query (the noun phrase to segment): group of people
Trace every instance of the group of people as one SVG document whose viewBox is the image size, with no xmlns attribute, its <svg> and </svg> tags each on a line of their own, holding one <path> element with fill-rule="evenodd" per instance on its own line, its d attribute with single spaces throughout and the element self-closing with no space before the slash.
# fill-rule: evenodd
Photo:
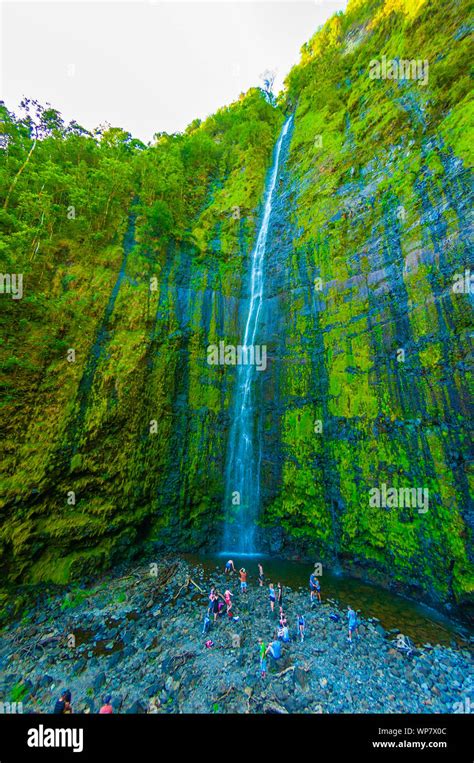
<svg viewBox="0 0 474 763">
<path fill-rule="evenodd" d="M 239 617 L 234 615 L 232 609 L 232 601 L 233 595 L 230 590 L 226 590 L 223 595 L 219 592 L 214 585 L 210 589 L 208 610 L 205 618 L 203 632 L 206 632 L 212 616 L 215 623 L 219 615 L 221 615 L 226 608 L 226 613 L 229 619 L 234 621 L 238 621 Z"/>
<path fill-rule="evenodd" d="M 283 609 L 283 587 L 279 581 L 275 589 L 274 583 L 270 582 L 268 584 L 270 610 L 273 613 L 278 605 L 279 619 L 279 626 L 275 632 L 273 640 L 267 644 L 260 637 L 258 640 L 260 660 L 260 670 L 262 677 L 266 677 L 267 667 L 267 657 L 271 656 L 275 661 L 280 659 L 282 655 L 282 643 L 289 643 L 291 639 L 288 621 Z M 316 604 L 321 604 L 321 583 L 314 570 L 310 575 L 309 580 L 310 601 L 312 606 Z M 353 634 L 359 636 L 357 613 L 349 605 L 347 614 L 348 620 L 348 641 L 352 643 Z M 297 616 L 296 625 L 296 638 L 302 643 L 305 638 L 306 623 L 304 614 L 302 612 Z M 223 597 L 219 594 L 213 585 L 210 597 L 223 598 L 227 607 L 227 614 L 232 618 L 232 593 L 227 589 Z M 247 571 L 243 567 L 238 571 L 242 593 L 247 593 Z M 233 559 L 229 559 L 225 565 L 225 574 L 230 575 L 237 572 Z M 265 578 L 262 563 L 258 562 L 258 583 L 261 588 L 264 584 Z M 215 622 L 219 613 L 219 609 L 213 609 Z"/>
<path fill-rule="evenodd" d="M 267 659 L 268 655 L 277 662 L 282 656 L 282 643 L 290 643 L 291 639 L 288 621 L 283 609 L 283 587 L 279 581 L 275 590 L 273 583 L 268 582 L 270 610 L 273 614 L 277 603 L 279 610 L 279 626 L 275 632 L 273 640 L 267 644 L 260 637 L 258 641 L 261 677 L 265 678 L 267 671 Z M 233 614 L 233 600 L 234 596 L 228 588 L 221 594 L 213 584 L 210 591 L 208 609 L 205 617 L 203 633 L 207 631 L 212 617 L 215 623 L 225 609 L 228 619 L 237 622 L 240 617 Z M 72 699 L 70 690 L 64 690 L 56 702 L 54 708 L 54 714 L 72 714 Z M 310 599 L 312 607 L 315 599 L 321 604 L 321 586 L 316 574 L 312 572 L 309 579 Z M 359 636 L 357 612 L 348 605 L 348 641 L 352 643 L 353 634 Z M 306 621 L 302 612 L 297 616 L 296 638 L 302 643 L 305 638 Z M 248 589 L 246 569 L 242 566 L 238 572 L 241 592 L 244 596 Z M 111 696 L 107 694 L 99 711 L 100 714 L 113 714 Z M 225 566 L 225 574 L 229 575 L 237 572 L 233 560 L 229 559 Z M 263 587 L 265 578 L 262 564 L 258 562 L 258 586 Z M 208 641 L 205 646 L 213 645 L 213 641 Z M 335 619 L 339 620 L 339 615 L 330 615 Z"/>
</svg>

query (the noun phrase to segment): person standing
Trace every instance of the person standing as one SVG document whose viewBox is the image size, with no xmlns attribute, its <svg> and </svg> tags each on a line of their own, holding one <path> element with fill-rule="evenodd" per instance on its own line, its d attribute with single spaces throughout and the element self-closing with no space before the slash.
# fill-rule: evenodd
<svg viewBox="0 0 474 763">
<path fill-rule="evenodd" d="M 352 634 L 355 632 L 358 638 L 359 636 L 357 613 L 348 605 L 348 614 L 347 612 L 348 620 L 348 641 L 352 644 Z"/>
<path fill-rule="evenodd" d="M 239 571 L 240 580 L 241 588 L 241 593 L 246 593 L 247 591 L 247 574 L 246 569 L 242 567 Z"/>
<path fill-rule="evenodd" d="M 298 623 L 298 630 L 300 637 L 301 644 L 304 640 L 305 634 L 305 620 L 304 615 L 300 614 L 297 621 Z"/>
<path fill-rule="evenodd" d="M 318 603 L 321 603 L 321 587 L 319 579 L 316 577 L 315 576 L 316 594 L 318 601 Z"/>
<path fill-rule="evenodd" d="M 258 566 L 258 574 L 259 586 L 262 587 L 264 583 L 264 573 L 262 564 L 259 561 Z"/>
<path fill-rule="evenodd" d="M 269 597 L 271 610 L 272 614 L 274 612 L 275 600 L 276 600 L 275 591 L 273 584 L 274 583 L 269 583 Z"/>
<path fill-rule="evenodd" d="M 208 613 L 210 616 L 213 612 L 214 597 L 216 592 L 216 589 L 214 585 L 212 585 L 210 591 L 209 598 L 208 596 L 209 602 Z"/>
<path fill-rule="evenodd" d="M 261 677 L 264 678 L 266 677 L 266 672 L 267 668 L 266 661 L 266 645 L 260 637 L 258 640 L 259 649 L 260 667 Z"/>
<path fill-rule="evenodd" d="M 280 582 L 277 583 L 278 599 L 278 605 L 280 609 L 280 611 L 282 611 L 283 599 L 283 590 Z"/>
<path fill-rule="evenodd" d="M 219 615 L 219 599 L 220 595 L 218 594 L 217 590 L 215 590 L 212 595 L 213 597 L 212 602 L 213 602 L 212 606 L 212 610 L 214 617 L 214 623 L 216 623 L 218 615 Z"/>
<path fill-rule="evenodd" d="M 227 613 L 229 616 L 229 613 L 232 607 L 232 603 L 231 599 L 233 595 L 230 591 L 231 590 L 226 590 L 224 595 L 224 599 L 226 604 L 227 609 Z"/>
<path fill-rule="evenodd" d="M 321 604 L 320 585 L 319 581 L 314 572 L 313 571 L 310 576 L 309 582 L 310 588 L 310 596 L 311 604 L 313 604 L 313 598 L 315 595 Z"/>
<path fill-rule="evenodd" d="M 210 617 L 211 611 L 212 610 L 208 609 L 205 615 L 203 624 L 203 628 L 202 633 L 203 635 L 207 633 L 210 623 Z"/>
</svg>

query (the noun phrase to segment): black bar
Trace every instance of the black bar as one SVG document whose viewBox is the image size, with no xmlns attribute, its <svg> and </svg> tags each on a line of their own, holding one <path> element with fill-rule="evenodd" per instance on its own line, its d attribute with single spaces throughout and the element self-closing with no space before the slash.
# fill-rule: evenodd
<svg viewBox="0 0 474 763">
<path fill-rule="evenodd" d="M 220 758 L 224 761 L 235 757 L 242 761 L 255 759 L 255 753 L 262 749 L 262 762 L 272 756 L 280 763 L 285 755 L 311 761 L 327 757 L 329 763 L 344 756 L 363 760 L 367 758 L 384 760 L 386 756 L 416 755 L 418 760 L 448 759 L 454 763 L 472 763 L 472 716 L 463 714 L 369 715 L 217 715 L 69 715 L 26 714 L 0 716 L 0 763 L 21 763 L 25 761 L 115 761 L 130 760 L 134 763 L 147 759 L 151 761 L 174 760 L 184 755 L 192 761 L 201 755 Z M 82 749 L 76 752 L 70 747 L 30 747 L 27 741 L 42 741 L 32 735 L 43 726 L 43 743 L 49 741 L 50 729 L 71 730 L 70 742 L 80 748 L 79 730 L 83 730 Z M 74 729 L 77 737 L 71 737 Z"/>
</svg>

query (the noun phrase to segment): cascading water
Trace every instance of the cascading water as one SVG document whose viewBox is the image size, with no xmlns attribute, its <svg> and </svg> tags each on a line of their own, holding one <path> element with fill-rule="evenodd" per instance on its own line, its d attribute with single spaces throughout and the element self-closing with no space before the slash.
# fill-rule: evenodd
<svg viewBox="0 0 474 763">
<path fill-rule="evenodd" d="M 224 550 L 247 554 L 255 553 L 255 531 L 260 505 L 261 436 L 256 425 L 254 390 L 256 374 L 260 372 L 254 363 L 237 365 L 237 373 L 234 411 L 229 440 L 226 474 Z M 264 211 L 255 247 L 252 253 L 250 275 L 250 296 L 243 341 L 243 351 L 249 356 L 255 343 L 263 298 L 264 278 L 264 262 L 268 229 L 272 211 L 272 203 L 279 170 L 280 155 L 283 141 L 288 131 L 292 116 L 284 124 L 274 151 L 274 159 L 265 194 Z"/>
</svg>

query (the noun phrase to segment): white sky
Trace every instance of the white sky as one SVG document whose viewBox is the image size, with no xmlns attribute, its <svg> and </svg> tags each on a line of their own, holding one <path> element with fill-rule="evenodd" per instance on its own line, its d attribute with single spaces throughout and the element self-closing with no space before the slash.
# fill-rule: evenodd
<svg viewBox="0 0 474 763">
<path fill-rule="evenodd" d="M 158 131 L 181 131 L 196 117 L 203 118 L 236 99 L 241 92 L 261 83 L 259 76 L 267 68 L 277 71 L 275 92 L 281 89 L 284 78 L 293 64 L 298 62 L 300 48 L 326 19 L 346 6 L 346 0 L 248 0 L 203 2 L 199 0 L 106 0 L 102 2 L 65 0 L 53 2 L 10 0 L 1 3 L 1 49 L 0 96 L 13 112 L 23 96 L 49 103 L 61 112 L 65 120 L 75 119 L 88 130 L 106 121 L 125 129 L 146 142 Z"/>
</svg>

